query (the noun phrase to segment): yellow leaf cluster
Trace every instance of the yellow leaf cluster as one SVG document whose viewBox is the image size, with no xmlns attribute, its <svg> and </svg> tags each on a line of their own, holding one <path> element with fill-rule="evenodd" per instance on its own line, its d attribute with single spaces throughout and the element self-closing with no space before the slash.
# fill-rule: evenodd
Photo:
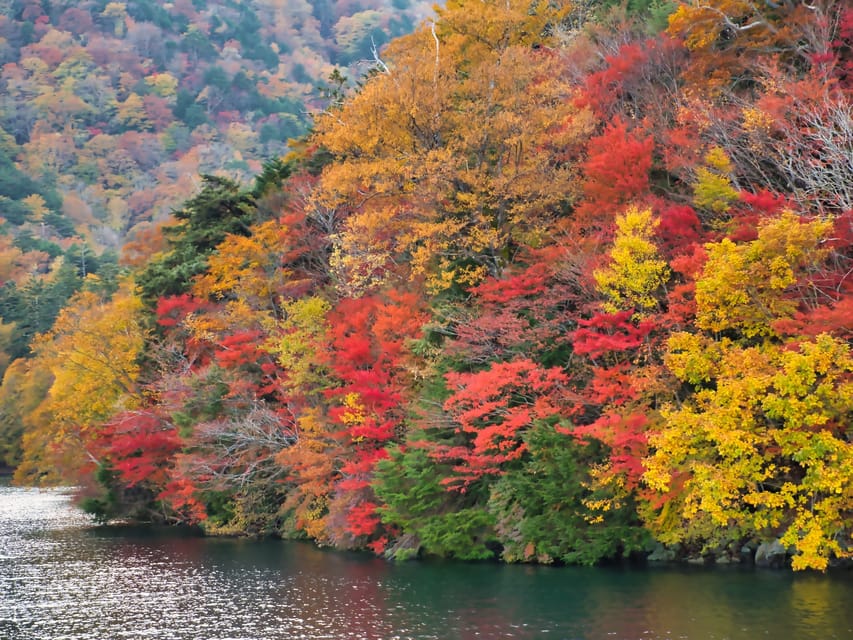
<svg viewBox="0 0 853 640">
<path fill-rule="evenodd" d="M 667 342 L 667 349 L 665 357 L 665 363 L 668 369 L 678 378 L 695 386 L 710 382 L 718 373 L 721 353 L 727 346 L 727 341 L 718 343 L 702 335 L 685 332 L 679 332 L 671 335 Z"/>
<path fill-rule="evenodd" d="M 342 405 L 346 409 L 340 414 L 340 419 L 343 424 L 351 427 L 363 424 L 366 416 L 366 410 L 360 399 L 360 395 L 355 392 L 350 392 L 343 397 L 342 401 Z"/>
<path fill-rule="evenodd" d="M 32 413 L 33 419 L 24 442 L 24 472 L 35 477 L 50 470 L 43 467 L 52 463 L 44 458 L 44 450 L 52 450 L 67 457 L 63 464 L 66 471 L 72 472 L 87 460 L 86 448 L 101 423 L 118 410 L 135 408 L 141 400 L 141 393 L 137 386 L 139 371 L 138 357 L 143 347 L 147 334 L 141 315 L 142 303 L 126 283 L 109 301 L 90 291 L 79 292 L 59 315 L 51 331 L 36 338 L 34 342 L 35 362 L 50 371 L 53 379 L 46 397 Z"/>
<path fill-rule="evenodd" d="M 675 518 L 653 520 L 650 524 L 669 541 L 699 539 L 719 541 L 738 533 L 766 537 L 778 537 L 797 550 L 794 568 L 824 569 L 830 555 L 842 556 L 848 551 L 838 544 L 838 537 L 853 527 L 849 505 L 853 503 L 853 447 L 844 432 L 853 417 L 853 359 L 849 345 L 824 333 L 794 349 L 768 341 L 759 346 L 743 347 L 727 340 L 716 345 L 715 367 L 700 367 L 700 377 L 689 366 L 673 368 L 680 380 L 710 382 L 681 405 L 663 410 L 663 427 L 649 438 L 654 452 L 646 462 L 646 483 L 657 492 L 668 492 L 676 476 L 686 478 Z M 703 342 L 679 337 L 670 341 L 670 348 L 677 348 L 683 360 L 691 352 L 692 362 L 702 360 Z"/>
<path fill-rule="evenodd" d="M 797 304 L 784 296 L 786 289 L 796 282 L 798 275 L 807 265 L 816 263 L 825 252 L 820 243 L 832 223 L 819 221 L 805 222 L 789 211 L 777 218 L 760 225 L 757 239 L 747 243 L 737 244 L 728 239 L 706 245 L 708 259 L 696 287 L 697 317 L 696 323 L 699 328 L 717 332 L 732 329 L 740 332 L 747 337 L 773 335 L 772 321 L 789 316 Z"/>
<path fill-rule="evenodd" d="M 769 133 L 774 121 L 771 115 L 760 109 L 753 107 L 745 107 L 742 112 L 742 125 L 745 131 L 752 133 Z"/>
<path fill-rule="evenodd" d="M 600 291 L 609 299 L 605 306 L 606 311 L 614 312 L 628 308 L 634 308 L 641 314 L 655 308 L 657 304 L 656 294 L 664 285 L 669 275 L 669 269 L 665 260 L 661 259 L 652 238 L 658 221 L 653 220 L 651 209 L 642 209 L 631 207 L 616 219 L 617 233 L 610 254 L 611 262 L 606 268 L 594 271 L 594 277 Z"/>
<path fill-rule="evenodd" d="M 282 308 L 283 318 L 278 324 L 275 332 L 266 345 L 266 349 L 275 356 L 285 371 L 287 377 L 281 383 L 288 389 L 301 390 L 320 387 L 324 377 L 324 369 L 318 365 L 315 350 L 327 328 L 326 315 L 331 307 L 328 302 L 315 296 L 298 299 L 284 303 Z"/>
<path fill-rule="evenodd" d="M 732 187 L 730 176 L 733 167 L 730 160 L 722 149 L 714 147 L 704 156 L 707 167 L 700 167 L 696 169 L 697 181 L 694 187 L 694 203 L 698 208 L 708 210 L 718 214 L 726 213 L 739 197 L 738 191 Z"/>
<path fill-rule="evenodd" d="M 163 72 L 161 73 L 153 73 L 145 78 L 146 84 L 151 87 L 154 93 L 159 96 L 167 98 L 175 96 L 177 91 L 178 81 L 170 72 Z"/>
<path fill-rule="evenodd" d="M 625 487 L 624 478 L 621 474 L 613 473 L 610 462 L 592 465 L 589 470 L 589 481 L 582 484 L 591 492 L 582 499 L 582 503 L 590 513 L 584 514 L 584 519 L 590 524 L 600 524 L 604 522 L 606 513 L 624 508 L 629 493 Z"/>
<path fill-rule="evenodd" d="M 292 273 L 278 264 L 279 248 L 286 230 L 275 221 L 268 221 L 253 228 L 251 237 L 229 234 L 208 260 L 208 269 L 196 281 L 193 287 L 193 293 L 199 297 L 223 300 L 228 297 L 239 297 L 245 299 L 268 300 L 281 285 L 289 279 Z"/>
</svg>

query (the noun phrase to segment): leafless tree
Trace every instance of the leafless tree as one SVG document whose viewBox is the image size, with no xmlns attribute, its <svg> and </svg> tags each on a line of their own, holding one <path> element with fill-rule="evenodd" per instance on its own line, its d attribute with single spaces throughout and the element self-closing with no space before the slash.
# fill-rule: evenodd
<svg viewBox="0 0 853 640">
<path fill-rule="evenodd" d="M 258 482 L 269 482 L 281 477 L 286 470 L 275 462 L 277 454 L 295 444 L 299 438 L 294 421 L 283 417 L 260 401 L 256 401 L 242 414 L 196 425 L 195 433 L 200 455 L 196 456 L 196 476 L 208 476 L 214 485 L 240 489 Z"/>
</svg>

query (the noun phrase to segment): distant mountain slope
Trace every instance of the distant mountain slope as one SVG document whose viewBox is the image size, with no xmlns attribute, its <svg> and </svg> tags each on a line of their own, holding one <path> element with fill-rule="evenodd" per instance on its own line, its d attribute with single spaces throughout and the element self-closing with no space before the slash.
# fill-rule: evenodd
<svg viewBox="0 0 853 640">
<path fill-rule="evenodd" d="M 259 171 L 261 160 L 283 153 L 288 138 L 302 134 L 308 125 L 307 104 L 317 100 L 317 87 L 337 65 L 352 66 L 371 55 L 371 49 L 408 30 L 428 11 L 428 3 L 405 0 L 374 0 L 347 2 L 181 0 L 171 3 L 136 0 L 130 2 L 13 0 L 0 9 L 0 128 L 13 139 L 19 168 L 42 185 L 31 192 L 57 191 L 62 199 L 47 202 L 49 210 L 66 215 L 73 228 L 97 246 L 117 248 L 133 226 L 162 214 L 194 192 L 198 174 L 224 171 L 239 180 Z M 17 227 L 31 220 L 18 206 L 4 217 Z M 54 231 L 61 235 L 70 231 L 57 221 Z"/>
</svg>

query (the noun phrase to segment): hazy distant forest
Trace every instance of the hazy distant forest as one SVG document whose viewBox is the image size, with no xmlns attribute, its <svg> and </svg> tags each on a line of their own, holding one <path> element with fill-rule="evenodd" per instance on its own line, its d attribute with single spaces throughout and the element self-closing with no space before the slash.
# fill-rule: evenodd
<svg viewBox="0 0 853 640">
<path fill-rule="evenodd" d="M 105 3 L 0 0 L 0 452 L 20 483 L 77 485 L 82 506 L 98 518 L 199 525 L 209 534 L 282 536 L 403 559 L 418 556 L 587 564 L 636 555 L 722 563 L 749 561 L 760 544 L 773 542 L 794 569 L 823 569 L 853 557 L 853 13 L 845 0 L 452 0 L 434 8 L 423 2 L 252 0 Z"/>
</svg>

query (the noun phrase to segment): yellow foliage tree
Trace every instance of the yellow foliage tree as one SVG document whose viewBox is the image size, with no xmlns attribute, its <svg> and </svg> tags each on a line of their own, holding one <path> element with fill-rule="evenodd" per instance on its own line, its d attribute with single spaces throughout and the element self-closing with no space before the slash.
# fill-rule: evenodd
<svg viewBox="0 0 853 640">
<path fill-rule="evenodd" d="M 116 119 L 126 128 L 140 130 L 144 130 L 150 128 L 151 124 L 145 109 L 142 98 L 137 93 L 130 93 L 124 102 L 117 102 L 117 110 Z"/>
<path fill-rule="evenodd" d="M 27 359 L 19 358 L 11 363 L 4 373 L 0 390 L 0 439 L 4 444 L 0 449 L 0 459 L 5 459 L 6 464 L 14 467 L 21 461 L 21 437 L 25 429 L 37 423 L 38 417 L 37 409 L 43 403 L 52 381 L 52 373 L 37 359 Z M 55 483 L 62 480 L 54 473 L 47 481 Z M 31 456 L 40 454 L 38 447 L 32 447 Z"/>
<path fill-rule="evenodd" d="M 653 233 L 659 221 L 653 220 L 651 208 L 642 210 L 632 207 L 616 219 L 617 231 L 613 247 L 610 252 L 611 262 L 606 268 L 594 271 L 594 276 L 599 288 L 609 299 L 605 304 L 605 310 L 614 313 L 629 308 L 635 308 L 639 314 L 657 308 L 658 300 L 657 295 L 665 284 L 669 274 L 669 269 L 666 262 L 660 258 L 657 248 L 652 241 Z"/>
<path fill-rule="evenodd" d="M 178 82 L 177 78 L 167 71 L 160 73 L 153 73 L 145 78 L 146 84 L 151 87 L 152 91 L 157 95 L 166 98 L 174 98 L 177 92 Z"/>
<path fill-rule="evenodd" d="M 392 43 L 378 63 L 380 69 L 350 101 L 318 118 L 316 140 L 339 159 L 327 168 L 315 197 L 327 209 L 346 211 L 349 217 L 336 239 L 338 255 L 336 263 L 343 285 L 369 286 L 397 270 L 409 276 L 425 276 L 430 289 L 437 292 L 454 284 L 472 284 L 488 273 L 498 273 L 518 243 L 533 243 L 544 234 L 550 221 L 575 190 L 570 170 L 557 160 L 559 150 L 575 137 L 588 134 L 588 127 L 566 126 L 576 110 L 571 104 L 569 83 L 563 79 L 560 62 L 549 45 L 548 25 L 557 22 L 566 10 L 562 3 L 490 2 L 451 2 L 438 11 L 438 21 Z"/>
<path fill-rule="evenodd" d="M 663 496 L 663 506 L 648 511 L 648 526 L 664 543 L 704 544 L 707 551 L 743 538 L 778 539 L 795 549 L 794 569 L 825 569 L 831 557 L 847 557 L 853 552 L 853 454 L 850 427 L 853 422 L 853 357 L 849 343 L 826 334 L 783 341 L 774 332 L 772 322 L 793 316 L 799 302 L 790 295 L 826 255 L 820 245 L 831 225 L 820 221 L 804 222 L 788 211 L 760 227 L 757 240 L 740 244 L 726 240 L 706 245 L 709 258 L 696 285 L 698 333 L 675 333 L 668 341 L 665 365 L 691 392 L 681 402 L 663 408 L 661 428 L 649 440 L 653 453 L 646 461 L 645 482 Z"/>
<path fill-rule="evenodd" d="M 53 380 L 47 396 L 36 410 L 23 438 L 23 461 L 16 471 L 16 479 L 22 482 L 37 483 L 46 479 L 74 480 L 79 470 L 93 460 L 87 446 L 97 434 L 98 427 L 118 410 L 135 408 L 141 400 L 141 392 L 137 384 L 139 365 L 137 361 L 147 335 L 141 316 L 142 303 L 125 284 L 110 300 L 103 300 L 94 292 L 84 291 L 74 296 L 58 317 L 51 331 L 36 338 L 33 344 L 37 364 L 50 370 Z"/>
<path fill-rule="evenodd" d="M 757 239 L 747 243 L 737 244 L 728 239 L 706 245 L 708 259 L 696 288 L 697 316 L 696 323 L 699 328 L 711 331 L 735 330 L 748 337 L 774 334 L 772 322 L 791 313 L 796 307 L 796 301 L 786 295 L 786 290 L 793 285 L 807 266 L 817 264 L 827 251 L 820 244 L 833 223 L 826 221 L 805 222 L 791 211 L 760 226 Z"/>
<path fill-rule="evenodd" d="M 108 2 L 100 15 L 105 18 L 113 21 L 114 29 L 114 34 L 118 37 L 123 37 L 125 30 L 125 24 L 127 17 L 127 11 L 125 3 L 115 2 Z"/>
<path fill-rule="evenodd" d="M 851 556 L 853 525 L 853 446 L 847 434 L 853 417 L 853 358 L 848 344 L 823 333 L 794 349 L 768 341 L 756 347 L 742 347 L 729 340 L 716 344 L 709 355 L 701 342 L 690 343 L 677 334 L 671 341 L 668 363 L 681 381 L 692 383 L 705 380 L 690 400 L 664 410 L 662 430 L 649 438 L 655 452 L 647 461 L 646 481 L 652 488 L 665 494 L 679 487 L 677 496 L 649 522 L 657 537 L 667 543 L 702 540 L 708 548 L 743 537 L 781 538 L 782 543 L 798 550 L 793 562 L 794 569 L 825 569 L 830 557 Z M 706 363 L 701 374 L 683 363 L 687 359 Z"/>
<path fill-rule="evenodd" d="M 705 167 L 696 168 L 697 179 L 694 189 L 694 203 L 697 208 L 711 211 L 716 214 L 722 214 L 728 212 L 732 204 L 738 200 L 739 196 L 738 191 L 732 186 L 730 175 L 733 170 L 731 162 L 723 150 L 718 147 L 714 147 L 705 156 Z"/>
<path fill-rule="evenodd" d="M 275 221 L 268 221 L 253 227 L 251 236 L 229 234 L 209 258 L 207 270 L 197 278 L 193 288 L 194 295 L 203 298 L 225 300 L 248 299 L 259 309 L 269 309 L 274 306 L 276 296 L 292 276 L 292 271 L 281 266 L 281 250 L 288 230 Z"/>
<path fill-rule="evenodd" d="M 318 364 L 316 349 L 321 342 L 327 328 L 326 317 L 331 307 L 328 302 L 317 296 L 300 298 L 284 303 L 282 309 L 283 317 L 266 348 L 276 356 L 285 373 L 285 377 L 281 384 L 291 392 L 305 392 L 306 390 L 322 388 L 322 382 L 326 373 L 325 368 Z"/>
<path fill-rule="evenodd" d="M 45 199 L 39 194 L 32 194 L 23 199 L 23 203 L 27 205 L 31 212 L 31 220 L 34 222 L 40 222 L 48 211 Z"/>
</svg>

